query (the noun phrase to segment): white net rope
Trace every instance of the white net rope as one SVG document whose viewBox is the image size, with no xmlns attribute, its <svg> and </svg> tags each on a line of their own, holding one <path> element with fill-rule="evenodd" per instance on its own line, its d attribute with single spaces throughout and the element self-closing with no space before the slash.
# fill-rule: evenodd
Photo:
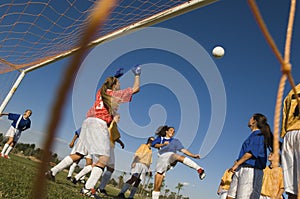
<svg viewBox="0 0 300 199">
<path fill-rule="evenodd" d="M 48 60 L 67 51 L 78 48 L 78 40 L 82 37 L 83 29 L 86 25 L 87 21 L 86 19 L 91 12 L 94 4 L 97 0 L 1 0 L 0 7 L 0 74 L 8 72 L 17 69 L 29 67 Z M 92 40 L 94 40 L 117 30 L 123 28 L 168 9 L 189 2 L 186 0 L 124 0 L 118 1 L 118 5 L 111 14 L 109 19 L 105 23 L 102 29 L 98 31 Z"/>
</svg>

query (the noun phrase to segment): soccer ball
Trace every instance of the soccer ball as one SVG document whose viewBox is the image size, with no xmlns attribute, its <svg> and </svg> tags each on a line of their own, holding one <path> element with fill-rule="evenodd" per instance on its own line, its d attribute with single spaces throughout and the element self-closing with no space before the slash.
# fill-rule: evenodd
<svg viewBox="0 0 300 199">
<path fill-rule="evenodd" d="M 216 46 L 212 51 L 212 55 L 216 58 L 222 58 L 224 56 L 225 52 L 224 48 L 220 46 Z"/>
</svg>

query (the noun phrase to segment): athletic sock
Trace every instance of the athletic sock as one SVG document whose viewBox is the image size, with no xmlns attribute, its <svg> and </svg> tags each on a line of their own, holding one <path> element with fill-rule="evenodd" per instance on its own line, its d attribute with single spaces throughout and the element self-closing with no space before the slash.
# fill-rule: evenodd
<svg viewBox="0 0 300 199">
<path fill-rule="evenodd" d="M 73 162 L 72 158 L 70 156 L 66 156 L 61 162 L 51 169 L 52 173 L 53 177 L 54 176 L 59 172 L 63 170 L 65 168 L 71 165 Z"/>
<path fill-rule="evenodd" d="M 85 176 L 85 174 L 89 173 L 92 169 L 93 168 L 92 165 L 87 165 L 89 166 L 85 166 L 79 173 L 75 175 L 75 179 L 78 180 L 83 177 Z"/>
<path fill-rule="evenodd" d="M 124 193 L 129 189 L 130 185 L 129 183 L 125 183 L 122 188 L 120 192 L 120 193 Z"/>
<path fill-rule="evenodd" d="M 6 151 L 4 155 L 8 155 L 13 148 L 14 147 L 9 146 Z"/>
<path fill-rule="evenodd" d="M 152 191 L 152 199 L 159 199 L 160 192 L 158 191 Z"/>
<path fill-rule="evenodd" d="M 108 171 L 105 171 L 102 177 L 100 185 L 97 187 L 101 190 L 105 189 L 105 188 L 111 177 L 112 176 L 112 172 Z"/>
<path fill-rule="evenodd" d="M 3 148 L 1 153 L 2 155 L 3 157 L 5 153 L 5 152 L 9 146 L 10 145 L 6 143 Z"/>
<path fill-rule="evenodd" d="M 92 169 L 91 174 L 86 183 L 85 186 L 86 189 L 90 189 L 94 188 L 97 182 L 101 176 L 103 172 L 104 169 L 97 166 L 94 166 Z"/>
<path fill-rule="evenodd" d="M 72 175 L 77 165 L 77 163 L 74 163 L 70 166 L 69 171 L 67 177 L 72 177 Z"/>
<path fill-rule="evenodd" d="M 187 157 L 185 157 L 183 161 L 183 165 L 184 164 L 192 168 L 193 168 L 198 171 L 201 167 L 196 163 L 194 161 Z"/>
<path fill-rule="evenodd" d="M 137 187 L 132 187 L 131 190 L 130 194 L 128 198 L 133 198 L 137 190 Z"/>
</svg>

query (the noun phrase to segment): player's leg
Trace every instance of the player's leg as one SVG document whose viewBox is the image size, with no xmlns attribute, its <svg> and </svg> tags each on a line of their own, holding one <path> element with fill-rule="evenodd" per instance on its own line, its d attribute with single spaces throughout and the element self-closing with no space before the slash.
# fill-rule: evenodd
<svg viewBox="0 0 300 199">
<path fill-rule="evenodd" d="M 80 160 L 78 161 L 72 162 L 74 163 L 70 166 L 67 177 L 67 180 L 71 180 L 73 172 L 74 172 L 76 167 L 78 164 Z"/>
<path fill-rule="evenodd" d="M 285 191 L 288 195 L 288 199 L 293 199 L 298 197 L 295 193 L 298 188 L 298 184 L 299 182 L 297 178 L 300 167 L 300 165 L 298 161 L 300 160 L 300 148 L 299 143 L 300 135 L 299 130 L 295 130 L 297 131 L 291 131 L 287 132 L 283 140 L 281 158 L 283 173 L 285 188 Z"/>
<path fill-rule="evenodd" d="M 111 178 L 112 174 L 114 171 L 114 165 L 109 165 L 111 166 L 106 167 L 107 169 L 104 173 L 102 177 L 101 182 L 97 189 L 100 192 L 106 195 L 107 195 L 107 190 L 106 192 L 105 188 Z"/>
<path fill-rule="evenodd" d="M 112 175 L 114 171 L 115 166 L 115 162 L 114 147 L 111 147 L 110 150 L 110 158 L 106 168 L 106 170 L 103 175 L 101 181 L 100 185 L 98 186 L 97 190 L 106 195 L 107 195 L 107 190 L 106 192 L 105 188 L 111 178 Z"/>
<path fill-rule="evenodd" d="M 160 191 L 161 187 L 164 177 L 164 173 L 162 173 L 156 172 L 154 182 L 154 188 L 152 194 L 152 199 L 159 199 Z"/>
<path fill-rule="evenodd" d="M 12 147 L 13 146 L 9 146 L 13 143 L 14 139 L 14 137 L 17 131 L 18 130 L 13 127 L 11 125 L 10 127 L 7 131 L 5 136 L 9 138 L 8 139 L 2 150 L 1 155 L 3 158 L 5 154 L 8 149 L 9 147 L 11 151 Z"/>
<path fill-rule="evenodd" d="M 1 154 L 2 157 L 9 158 L 8 155 L 12 149 L 13 147 L 13 142 L 14 138 L 13 137 L 9 137 L 8 140 L 4 146 L 2 151 Z"/>
<path fill-rule="evenodd" d="M 79 173 L 74 176 L 71 181 L 75 184 L 80 180 L 82 184 L 85 184 L 85 180 L 84 179 L 86 174 L 90 172 L 91 172 L 92 168 L 92 156 L 90 155 L 86 155 L 88 156 L 85 156 L 86 161 L 86 165 L 85 166 Z"/>
<path fill-rule="evenodd" d="M 76 153 L 65 157 L 60 163 L 55 166 L 45 173 L 45 174 L 49 180 L 55 181 L 55 175 L 59 172 L 71 165 L 74 161 L 81 160 L 79 159 L 83 158 L 83 155 L 78 153 Z"/>
<path fill-rule="evenodd" d="M 178 161 L 184 164 L 189 167 L 194 169 L 198 172 L 199 176 L 199 177 L 201 180 L 205 178 L 205 174 L 204 169 L 195 162 L 189 158 L 178 154 L 173 154 L 171 158 L 171 163 L 176 162 L 174 161 Z"/>
<path fill-rule="evenodd" d="M 140 174 L 136 173 L 130 172 L 133 173 L 131 177 L 131 178 L 126 181 L 121 189 L 121 190 L 118 195 L 118 197 L 126 198 L 125 197 L 125 195 L 124 195 L 126 191 L 130 188 L 130 186 L 138 180 L 138 175 Z"/>
<path fill-rule="evenodd" d="M 131 189 L 130 194 L 128 198 L 129 199 L 133 199 L 135 194 L 138 189 L 139 183 L 140 185 L 141 179 L 138 177 L 136 177 L 135 181 L 132 188 Z M 140 174 L 139 175 L 140 177 Z"/>
</svg>

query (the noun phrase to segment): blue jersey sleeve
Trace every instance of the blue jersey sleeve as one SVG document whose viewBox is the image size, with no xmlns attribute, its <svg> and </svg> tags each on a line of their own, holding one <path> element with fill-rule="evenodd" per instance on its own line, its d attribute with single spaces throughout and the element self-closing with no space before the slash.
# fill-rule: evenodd
<svg viewBox="0 0 300 199">
<path fill-rule="evenodd" d="M 9 121 L 10 120 L 17 121 L 19 119 L 20 115 L 21 114 L 17 114 L 9 113 L 8 116 Z"/>
<path fill-rule="evenodd" d="M 155 137 L 155 141 L 154 139 L 151 145 L 151 147 L 153 147 L 157 144 L 160 144 L 161 142 L 161 137 L 157 137 L 156 139 Z"/>
</svg>

